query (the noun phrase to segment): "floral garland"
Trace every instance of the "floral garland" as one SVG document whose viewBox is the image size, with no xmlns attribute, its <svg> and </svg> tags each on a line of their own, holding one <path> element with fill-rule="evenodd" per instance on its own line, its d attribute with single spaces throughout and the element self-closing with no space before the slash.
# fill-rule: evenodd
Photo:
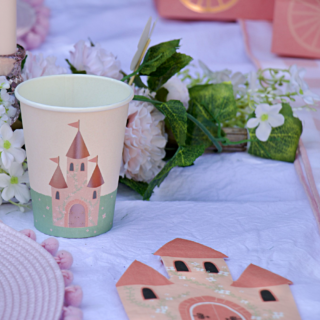
<svg viewBox="0 0 320 320">
<path fill-rule="evenodd" d="M 214 145 L 219 153 L 223 146 L 250 142 L 249 153 L 264 158 L 290 162 L 294 161 L 302 129 L 302 122 L 295 116 L 295 111 L 304 108 L 314 110 L 312 107 L 320 97 L 311 92 L 303 78 L 304 70 L 293 65 L 288 69 L 267 69 L 245 74 L 228 70 L 213 72 L 201 60 L 197 65 L 191 64 L 192 58 L 177 51 L 181 40 L 173 40 L 150 47 L 147 51 L 143 60 L 131 74 L 127 75 L 121 69 L 121 64 L 113 54 L 97 44 L 80 41 L 76 44 L 67 61 L 72 73 L 90 74 L 109 77 L 126 82 L 134 79 L 135 96 L 129 107 L 120 176 L 120 181 L 140 193 L 146 201 L 150 198 L 155 187 L 160 185 L 174 166 L 190 166 L 209 147 Z M 23 146 L 23 129 L 12 131 L 11 126 L 13 98 L 8 94 L 9 84 L 4 77 L 0 77 L 1 98 L 0 103 L 0 145 L 1 157 L 0 190 L 2 199 L 17 205 L 23 211 L 30 198 L 27 173 L 26 155 Z M 25 80 L 42 76 L 68 73 L 67 69 L 56 65 L 56 58 L 39 56 L 29 53 L 23 64 L 22 75 Z M 248 128 L 248 139 L 235 142 L 229 140 L 222 129 L 226 127 Z M 166 147 L 168 136 L 166 132 L 171 131 L 177 143 L 177 148 L 168 153 Z"/>
</svg>

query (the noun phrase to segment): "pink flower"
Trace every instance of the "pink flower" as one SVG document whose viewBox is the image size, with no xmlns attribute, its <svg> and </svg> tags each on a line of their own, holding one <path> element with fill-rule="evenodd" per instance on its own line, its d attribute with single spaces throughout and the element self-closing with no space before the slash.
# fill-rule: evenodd
<svg viewBox="0 0 320 320">
<path fill-rule="evenodd" d="M 103 216 L 103 219 L 106 218 L 106 214 L 103 214 L 102 218 Z"/>
<path fill-rule="evenodd" d="M 120 80 L 122 76 L 120 72 L 121 67 L 120 63 L 112 53 L 104 49 L 98 43 L 94 47 L 87 45 L 82 39 L 74 45 L 75 51 L 70 52 L 70 62 L 77 70 L 81 71 L 85 71 L 89 74 L 108 77 Z"/>
<path fill-rule="evenodd" d="M 56 65 L 56 57 L 50 56 L 46 58 L 44 58 L 42 54 L 36 55 L 31 54 L 33 53 L 27 52 L 28 56 L 23 70 L 22 73 L 24 80 L 26 80 L 38 77 L 51 75 L 66 74 L 67 70 L 64 68 Z"/>
<path fill-rule="evenodd" d="M 164 115 L 157 110 L 152 104 L 145 102 L 133 101 L 129 103 L 129 108 L 123 153 L 123 160 L 120 175 L 138 181 L 142 181 L 149 182 L 158 174 L 165 164 L 162 160 L 166 154 L 164 149 L 167 141 L 167 136 L 164 131 Z M 135 94 L 148 96 L 150 94 L 148 90 L 135 88 Z"/>
<path fill-rule="evenodd" d="M 50 10 L 44 6 L 44 0 L 17 0 L 17 10 L 18 14 L 17 25 L 17 33 L 18 37 L 17 42 L 21 45 L 26 49 L 33 49 L 39 47 L 41 43 L 45 40 L 49 30 L 49 24 Z"/>
</svg>

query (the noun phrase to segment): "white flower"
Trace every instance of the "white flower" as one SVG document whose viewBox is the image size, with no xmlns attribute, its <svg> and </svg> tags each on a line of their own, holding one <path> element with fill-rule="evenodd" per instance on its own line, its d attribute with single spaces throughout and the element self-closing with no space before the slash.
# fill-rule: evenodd
<svg viewBox="0 0 320 320">
<path fill-rule="evenodd" d="M 26 156 L 26 151 L 21 148 L 24 144 L 24 135 L 22 129 L 15 130 L 14 133 L 11 128 L 8 124 L 4 123 L 0 129 L 1 138 L 0 136 L 0 146 L 1 158 L 4 168 L 8 169 L 11 165 L 14 160 L 19 163 L 21 163 L 25 160 Z"/>
<path fill-rule="evenodd" d="M 12 123 L 12 119 L 15 115 L 16 114 L 16 110 L 14 107 L 10 106 L 7 108 L 4 107 L 4 105 L 0 105 L 0 128 L 3 124 L 4 123 L 8 123 L 10 126 Z"/>
<path fill-rule="evenodd" d="M 9 94 L 6 89 L 1 89 L 0 94 L 0 104 L 4 105 L 7 108 L 14 104 L 15 99 L 14 96 Z"/>
<path fill-rule="evenodd" d="M 75 51 L 70 52 L 70 62 L 77 70 L 81 71 L 85 71 L 89 74 L 108 77 L 120 80 L 123 76 L 120 72 L 121 66 L 120 61 L 118 61 L 114 55 L 101 47 L 99 43 L 94 46 L 90 46 L 86 44 L 84 40 L 80 40 L 79 42 L 74 45 Z"/>
<path fill-rule="evenodd" d="M 156 313 L 161 313 L 165 314 L 167 311 L 168 307 L 166 306 L 160 306 L 160 308 L 156 309 Z"/>
<path fill-rule="evenodd" d="M 240 95 L 242 95 L 246 93 L 246 89 L 245 85 L 246 81 L 247 81 L 246 76 L 239 72 L 235 72 L 233 75 L 231 70 L 225 69 L 221 71 L 214 72 L 207 67 L 202 61 L 199 61 L 199 66 L 203 69 L 204 73 L 211 81 L 213 83 L 231 82 L 233 86 L 234 94 L 235 96 Z"/>
<path fill-rule="evenodd" d="M 120 175 L 138 181 L 150 182 L 161 170 L 166 163 L 162 160 L 166 154 L 164 149 L 167 141 L 167 136 L 164 131 L 164 115 L 157 110 L 152 104 L 146 102 L 132 101 L 129 105 L 128 117 L 125 135 L 122 164 L 121 167 Z M 142 89 L 135 89 L 135 94 L 148 96 L 150 94 L 148 90 Z"/>
<path fill-rule="evenodd" d="M 279 319 L 283 317 L 284 317 L 284 316 L 283 312 L 273 312 L 273 319 Z"/>
<path fill-rule="evenodd" d="M 258 80 L 257 73 L 253 71 L 249 73 L 248 78 L 249 86 L 247 91 L 249 95 L 254 101 L 259 102 L 260 100 L 258 90 L 260 89 L 260 85 L 258 84 Z"/>
<path fill-rule="evenodd" d="M 9 89 L 10 87 L 10 83 L 8 81 L 5 76 L 0 76 L 0 89 Z"/>
<path fill-rule="evenodd" d="M 229 274 L 229 272 L 221 271 L 220 270 L 219 274 L 224 276 L 228 276 Z"/>
<path fill-rule="evenodd" d="M 304 76 L 306 72 L 306 70 L 302 68 L 300 70 L 296 65 L 292 65 L 289 69 L 290 75 L 290 81 L 289 86 L 292 91 L 295 91 L 301 94 L 306 90 L 308 89 L 308 85 L 307 84 L 303 79 Z"/>
<path fill-rule="evenodd" d="M 48 56 L 47 58 L 44 58 L 42 54 L 37 55 L 33 55 L 30 51 L 26 54 L 28 55 L 26 61 L 25 65 L 22 71 L 22 75 L 24 79 L 25 80 L 26 80 L 43 76 L 66 74 L 67 70 L 64 68 L 56 65 L 56 57 L 52 56 Z"/>
<path fill-rule="evenodd" d="M 316 94 L 312 92 L 308 89 L 304 91 L 302 97 L 306 104 L 310 105 L 314 105 L 316 101 L 320 101 L 320 97 Z"/>
<path fill-rule="evenodd" d="M 208 277 L 208 278 L 205 279 L 209 281 L 209 282 L 213 282 L 217 280 L 212 277 Z"/>
<path fill-rule="evenodd" d="M 255 113 L 257 118 L 251 118 L 247 123 L 247 128 L 254 128 L 258 126 L 256 130 L 256 135 L 259 140 L 263 141 L 267 141 L 271 132 L 273 127 L 278 127 L 283 125 L 285 120 L 283 115 L 279 113 L 283 105 L 278 104 L 271 106 L 267 104 L 261 104 L 257 106 Z"/>
<path fill-rule="evenodd" d="M 186 277 L 184 276 L 180 276 L 177 278 L 184 280 L 182 279 L 186 279 Z"/>
<path fill-rule="evenodd" d="M 28 183 L 29 181 L 28 177 L 28 173 L 24 171 L 21 164 L 15 162 L 10 165 L 9 172 L 10 176 L 4 173 L 0 173 L 0 187 L 4 188 L 2 192 L 2 198 L 7 201 L 14 197 L 21 203 L 27 203 L 30 199 L 30 192 L 28 187 L 23 183 Z"/>
<path fill-rule="evenodd" d="M 162 86 L 168 90 L 168 92 L 167 101 L 172 100 L 178 100 L 182 102 L 186 109 L 188 109 L 188 103 L 190 98 L 188 89 L 185 83 L 184 83 L 176 76 L 171 77 L 168 81 Z"/>
</svg>

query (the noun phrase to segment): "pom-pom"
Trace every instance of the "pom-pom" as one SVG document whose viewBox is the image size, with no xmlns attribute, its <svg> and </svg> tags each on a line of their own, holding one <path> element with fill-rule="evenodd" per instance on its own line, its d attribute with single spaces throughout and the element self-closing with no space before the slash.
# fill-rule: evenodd
<svg viewBox="0 0 320 320">
<path fill-rule="evenodd" d="M 36 241 L 36 235 L 34 231 L 30 229 L 23 229 L 25 230 L 21 230 L 20 233 L 21 233 L 33 240 Z"/>
<path fill-rule="evenodd" d="M 43 241 L 41 244 L 42 247 L 47 250 L 50 254 L 54 256 L 57 252 L 59 247 L 59 243 L 57 239 L 52 237 Z"/>
<path fill-rule="evenodd" d="M 64 279 L 65 287 L 69 286 L 72 283 L 73 279 L 73 273 L 71 271 L 67 270 L 63 270 L 61 271 Z"/>
<path fill-rule="evenodd" d="M 61 270 L 62 269 L 70 269 L 70 266 L 71 268 L 73 262 L 73 258 L 71 254 L 68 252 L 64 250 L 62 250 L 58 252 L 56 257 L 54 257 L 54 258 L 58 264 Z"/>
<path fill-rule="evenodd" d="M 62 318 L 64 320 L 83 320 L 83 313 L 81 309 L 71 306 L 67 307 L 63 307 Z"/>
<path fill-rule="evenodd" d="M 79 307 L 81 304 L 83 296 L 82 288 L 79 286 L 74 286 L 74 285 L 65 288 L 65 305 L 68 306 Z"/>
</svg>

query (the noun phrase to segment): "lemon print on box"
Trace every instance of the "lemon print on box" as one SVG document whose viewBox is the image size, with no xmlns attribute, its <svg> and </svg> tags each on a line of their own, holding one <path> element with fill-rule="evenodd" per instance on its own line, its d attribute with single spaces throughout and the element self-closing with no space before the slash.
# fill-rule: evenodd
<svg viewBox="0 0 320 320">
<path fill-rule="evenodd" d="M 313 52 L 320 53 L 320 0 L 292 0 L 289 7 L 288 14 L 288 20 L 289 28 L 295 40 L 304 48 L 308 50 Z"/>
<path fill-rule="evenodd" d="M 193 11 L 201 13 L 216 13 L 221 12 L 227 10 L 235 5 L 239 0 L 180 0 L 186 7 Z"/>
</svg>

